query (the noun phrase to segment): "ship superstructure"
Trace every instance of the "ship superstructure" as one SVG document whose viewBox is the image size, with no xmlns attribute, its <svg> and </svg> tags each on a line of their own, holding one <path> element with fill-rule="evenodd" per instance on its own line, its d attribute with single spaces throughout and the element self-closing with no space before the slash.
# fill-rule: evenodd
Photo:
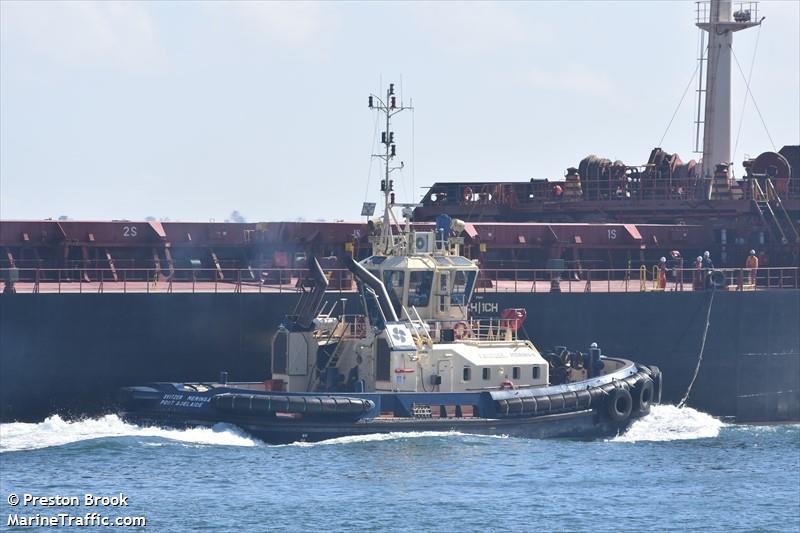
<svg viewBox="0 0 800 533">
<path fill-rule="evenodd" d="M 298 312 L 286 319 L 273 340 L 273 378 L 287 383 L 289 392 L 337 391 L 458 392 L 486 389 L 541 387 L 549 383 L 548 365 L 530 341 L 518 338 L 516 334 L 525 317 L 523 310 L 511 310 L 500 320 L 483 321 L 470 318 L 470 304 L 479 270 L 475 262 L 460 254 L 465 224 L 459 220 L 440 215 L 432 232 L 415 230 L 411 226 L 412 205 L 395 203 L 391 174 L 397 151 L 390 119 L 405 108 L 395 102 L 394 86 L 390 85 L 384 98 L 370 94 L 368 107 L 383 115 L 386 129 L 382 134 L 384 171 L 381 183 L 384 211 L 381 217 L 372 221 L 372 254 L 359 263 L 348 257 L 343 260 L 355 277 L 365 313 L 360 315 L 333 314 L 331 310 L 315 316 L 323 295 L 318 291 L 306 294 L 298 305 Z M 403 221 L 395 217 L 394 208 L 403 208 Z"/>
<path fill-rule="evenodd" d="M 434 183 L 415 212 L 416 220 L 432 220 L 443 211 L 468 221 L 567 222 L 678 224 L 697 224 L 707 228 L 711 236 L 708 246 L 726 267 L 741 263 L 750 249 L 755 249 L 773 265 L 798 266 L 800 244 L 800 145 L 786 145 L 778 151 L 768 151 L 743 162 L 743 172 L 736 173 L 731 154 L 731 75 L 734 33 L 761 25 L 757 2 L 734 3 L 729 0 L 697 1 L 696 24 L 701 32 L 696 149 L 701 158 L 686 161 L 660 147 L 654 148 L 644 164 L 631 165 L 619 160 L 589 154 L 577 166 L 568 168 L 563 179 L 532 179 L 528 182 L 511 181 L 493 182 L 470 181 Z"/>
</svg>

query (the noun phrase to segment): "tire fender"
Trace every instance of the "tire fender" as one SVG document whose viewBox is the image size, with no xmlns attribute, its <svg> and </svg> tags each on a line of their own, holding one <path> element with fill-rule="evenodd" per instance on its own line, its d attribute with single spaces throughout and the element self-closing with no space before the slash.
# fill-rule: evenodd
<svg viewBox="0 0 800 533">
<path fill-rule="evenodd" d="M 633 396 L 633 411 L 639 413 L 645 413 L 649 412 L 650 406 L 655 396 L 654 393 L 654 385 L 652 379 L 646 379 L 641 382 L 639 387 L 633 391 L 632 398 Z"/>
<path fill-rule="evenodd" d="M 632 398 L 630 392 L 626 389 L 622 387 L 618 387 L 611 391 L 606 401 L 607 412 L 611 420 L 618 422 L 624 422 L 630 415 L 632 410 L 633 404 Z"/>
</svg>

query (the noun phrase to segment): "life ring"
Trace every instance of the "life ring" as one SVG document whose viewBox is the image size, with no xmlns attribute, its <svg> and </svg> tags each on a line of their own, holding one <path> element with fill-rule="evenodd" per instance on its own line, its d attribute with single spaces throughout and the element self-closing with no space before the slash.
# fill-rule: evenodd
<svg viewBox="0 0 800 533">
<path fill-rule="evenodd" d="M 634 404 L 632 408 L 639 413 L 648 413 L 654 397 L 654 385 L 652 380 L 648 378 L 642 381 L 641 385 L 633 396 Z"/>
<path fill-rule="evenodd" d="M 468 336 L 468 325 L 464 322 L 457 322 L 453 328 L 453 332 L 455 339 L 462 339 Z"/>
<path fill-rule="evenodd" d="M 466 186 L 462 191 L 462 198 L 464 202 L 470 202 L 474 200 L 474 194 L 472 189 L 470 186 Z"/>
<path fill-rule="evenodd" d="M 516 386 L 512 380 L 508 379 L 507 379 L 502 382 L 500 386 L 500 390 L 515 390 Z"/>
<path fill-rule="evenodd" d="M 617 387 L 610 392 L 607 401 L 607 412 L 612 421 L 621 422 L 625 420 L 630 416 L 632 409 L 632 398 L 630 392 L 626 389 L 622 387 Z"/>
</svg>

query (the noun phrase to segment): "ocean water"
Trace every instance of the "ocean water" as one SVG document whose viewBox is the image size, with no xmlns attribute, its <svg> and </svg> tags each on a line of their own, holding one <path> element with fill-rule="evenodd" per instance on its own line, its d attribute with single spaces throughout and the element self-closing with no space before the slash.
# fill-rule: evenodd
<svg viewBox="0 0 800 533">
<path fill-rule="evenodd" d="M 0 425 L 0 490 L 2 494 L 2 530 L 8 529 L 9 517 L 79 516 L 94 512 L 106 517 L 144 516 L 147 527 L 74 527 L 83 531 L 411 531 L 415 532 L 554 531 L 800 531 L 800 425 L 763 426 L 727 425 L 696 410 L 657 405 L 649 416 L 635 423 L 624 435 L 598 441 L 532 440 L 451 433 L 409 433 L 337 439 L 320 443 L 273 446 L 258 441 L 234 427 L 221 425 L 211 429 L 175 430 L 132 426 L 113 416 L 69 423 L 55 416 L 39 424 L 12 423 Z M 10 495 L 26 496 L 66 496 L 80 499 L 77 505 L 46 507 L 39 502 L 10 506 Z M 126 506 L 86 506 L 85 494 L 110 497 L 124 495 Z"/>
</svg>

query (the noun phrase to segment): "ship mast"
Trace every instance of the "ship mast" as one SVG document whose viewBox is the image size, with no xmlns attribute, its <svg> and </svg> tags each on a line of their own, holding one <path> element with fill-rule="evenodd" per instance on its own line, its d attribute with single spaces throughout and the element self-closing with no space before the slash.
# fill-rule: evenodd
<svg viewBox="0 0 800 533">
<path fill-rule="evenodd" d="M 374 154 L 371 156 L 382 160 L 384 167 L 383 178 L 381 182 L 381 191 L 384 196 L 384 209 L 381 232 L 375 252 L 388 255 L 395 251 L 399 244 L 392 231 L 392 224 L 397 223 L 392 210 L 392 206 L 405 204 L 395 204 L 393 181 L 390 177 L 391 173 L 404 167 L 402 160 L 399 165 L 392 165 L 392 161 L 396 156 L 396 145 L 394 139 L 394 133 L 391 129 L 391 120 L 393 116 L 412 107 L 403 105 L 402 100 L 398 106 L 393 83 L 390 83 L 384 99 L 374 94 L 370 94 L 368 100 L 369 108 L 383 114 L 385 121 L 385 129 L 381 134 L 381 142 L 384 146 L 383 153 Z"/>
<path fill-rule="evenodd" d="M 713 178 L 717 165 L 723 164 L 728 167 L 727 176 L 730 177 L 731 151 L 731 70 L 732 34 L 737 31 L 760 25 L 763 19 L 757 20 L 757 2 L 737 2 L 737 11 L 732 13 L 732 0 L 712 0 L 697 2 L 697 15 L 696 26 L 708 34 L 708 46 L 706 50 L 706 68 L 705 111 L 703 124 L 702 177 Z M 702 52 L 700 62 L 704 60 Z M 701 86 L 698 92 L 704 92 Z"/>
</svg>

